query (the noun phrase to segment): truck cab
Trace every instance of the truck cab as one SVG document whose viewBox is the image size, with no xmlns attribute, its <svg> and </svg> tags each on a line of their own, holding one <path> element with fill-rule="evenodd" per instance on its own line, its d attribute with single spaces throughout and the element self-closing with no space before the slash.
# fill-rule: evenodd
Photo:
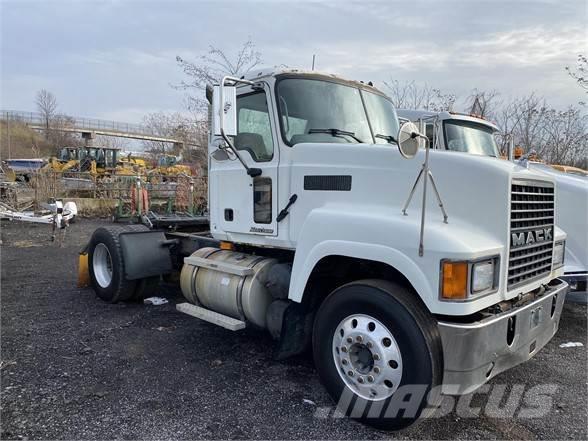
<svg viewBox="0 0 588 441">
<path fill-rule="evenodd" d="M 91 284 L 100 298 L 113 303 L 143 296 L 153 279 L 178 270 L 185 302 L 177 305 L 179 311 L 234 331 L 248 327 L 267 330 L 276 342 L 275 355 L 280 359 L 311 348 L 320 379 L 343 413 L 367 423 L 389 430 L 406 427 L 435 408 L 442 393 L 462 394 L 472 392 L 494 376 L 534 356 L 556 333 L 568 284 L 557 279 L 563 272 L 561 250 L 567 236 L 554 224 L 555 180 L 508 162 L 472 155 L 451 156 L 418 148 L 424 136 L 412 123 L 400 126 L 396 111 L 388 97 L 372 85 L 327 74 L 289 69 L 255 72 L 242 78 L 227 77 L 206 92 L 210 103 L 208 159 L 209 176 L 209 234 L 100 227 L 93 235 L 87 247 Z M 441 216 L 436 201 L 424 198 L 403 210 L 423 161 L 428 160 L 448 216 Z"/>
<path fill-rule="evenodd" d="M 414 122 L 419 128 L 427 136 L 430 148 L 495 157 L 500 157 L 500 150 L 493 135 L 499 132 L 499 128 L 491 122 L 485 119 L 472 115 L 446 111 L 442 112 L 416 110 L 398 109 L 398 115 L 401 119 Z"/>
</svg>

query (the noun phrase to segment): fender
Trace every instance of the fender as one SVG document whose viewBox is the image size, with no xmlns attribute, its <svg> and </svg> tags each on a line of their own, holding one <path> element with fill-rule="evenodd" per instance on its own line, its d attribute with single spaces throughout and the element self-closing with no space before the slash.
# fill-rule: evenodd
<svg viewBox="0 0 588 441">
<path fill-rule="evenodd" d="M 423 297 L 431 299 L 435 296 L 425 282 L 426 278 L 419 267 L 405 255 L 398 250 L 381 245 L 340 240 L 326 240 L 315 245 L 304 259 L 297 257 L 302 254 L 297 252 L 294 262 L 289 294 L 290 299 L 297 302 L 301 301 L 307 280 L 318 262 L 325 257 L 336 255 L 386 263 L 397 270 L 405 276 L 411 284 Z"/>
<path fill-rule="evenodd" d="M 418 256 L 419 225 L 420 218 L 417 210 L 405 217 L 391 207 L 361 207 L 344 204 L 328 204 L 311 211 L 304 222 L 297 239 L 298 245 L 295 254 L 289 290 L 289 300 L 301 302 L 308 279 L 317 263 L 323 258 L 333 255 L 352 257 L 385 263 L 400 272 L 411 284 L 431 312 L 445 314 L 468 314 L 497 302 L 497 295 L 489 295 L 473 304 L 469 302 L 451 303 L 438 301 L 440 261 L 444 259 L 469 259 L 499 254 L 504 260 L 504 248 L 498 239 L 494 238 L 470 225 L 466 225 L 457 218 L 445 225 L 441 219 L 430 218 L 425 233 L 425 253 L 423 257 Z"/>
</svg>

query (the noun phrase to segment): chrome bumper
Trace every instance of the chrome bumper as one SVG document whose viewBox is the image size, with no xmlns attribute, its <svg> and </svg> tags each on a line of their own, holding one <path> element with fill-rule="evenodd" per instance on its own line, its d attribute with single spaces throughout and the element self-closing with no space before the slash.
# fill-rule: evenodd
<svg viewBox="0 0 588 441">
<path fill-rule="evenodd" d="M 566 282 L 556 279 L 549 284 L 545 293 L 539 298 L 527 304 L 473 323 L 455 323 L 439 321 L 438 326 L 441 334 L 444 354 L 444 366 L 443 393 L 459 395 L 470 393 L 498 374 L 531 358 L 551 339 L 557 330 L 568 287 Z"/>
<path fill-rule="evenodd" d="M 570 287 L 569 293 L 566 297 L 566 301 L 572 303 L 584 304 L 588 304 L 588 293 L 587 289 L 588 277 L 588 273 L 567 273 L 560 277 L 560 278 L 568 283 Z"/>
</svg>

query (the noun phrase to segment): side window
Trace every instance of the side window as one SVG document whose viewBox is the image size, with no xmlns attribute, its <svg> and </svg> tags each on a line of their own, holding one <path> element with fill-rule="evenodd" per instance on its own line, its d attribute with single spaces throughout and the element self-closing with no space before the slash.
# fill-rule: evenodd
<svg viewBox="0 0 588 441">
<path fill-rule="evenodd" d="M 254 190 L 253 189 L 254 205 L 254 223 L 270 224 L 272 220 L 272 180 L 268 177 L 256 177 L 253 182 Z"/>
<path fill-rule="evenodd" d="M 247 150 L 251 155 L 255 161 L 260 162 L 270 161 L 273 157 L 274 148 L 271 130 L 269 114 L 265 92 L 253 92 L 255 93 L 240 96 L 237 100 L 237 135 L 235 138 L 235 147 L 239 150 Z"/>
<path fill-rule="evenodd" d="M 432 150 L 434 147 L 434 124 L 430 123 L 426 123 L 425 129 L 426 133 L 425 133 L 429 140 L 429 146 Z"/>
</svg>

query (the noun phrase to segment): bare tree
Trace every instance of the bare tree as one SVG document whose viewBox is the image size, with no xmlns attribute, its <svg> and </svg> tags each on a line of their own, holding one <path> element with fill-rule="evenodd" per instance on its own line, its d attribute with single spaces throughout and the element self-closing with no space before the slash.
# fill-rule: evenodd
<svg viewBox="0 0 588 441">
<path fill-rule="evenodd" d="M 109 136 L 99 135 L 94 141 L 94 145 L 109 148 L 124 150 L 129 146 L 129 140 L 125 138 Z"/>
<path fill-rule="evenodd" d="M 144 149 L 153 156 L 170 153 L 180 155 L 189 162 L 201 162 L 205 161 L 207 140 L 206 135 L 206 122 L 194 119 L 180 113 L 169 113 L 159 112 L 146 115 L 143 120 L 143 125 L 148 128 L 153 135 L 175 139 L 183 143 L 184 149 L 180 151 L 179 147 L 166 142 L 154 141 L 143 141 Z"/>
<path fill-rule="evenodd" d="M 577 60 L 577 64 L 575 69 L 571 68 L 568 66 L 564 67 L 572 79 L 573 78 L 580 87 L 588 94 L 588 59 L 584 54 L 579 54 Z M 585 104 L 584 102 L 580 104 Z"/>
<path fill-rule="evenodd" d="M 57 107 L 57 101 L 55 95 L 45 89 L 41 89 L 37 93 L 35 101 L 39 112 L 41 114 L 47 130 L 50 128 L 50 124 L 55 115 Z"/>
<path fill-rule="evenodd" d="M 413 81 L 401 83 L 397 80 L 392 80 L 388 81 L 384 81 L 384 85 L 387 90 L 388 94 L 396 108 L 403 109 L 419 109 L 433 111 L 448 111 L 452 110 L 457 98 L 456 95 L 443 93 L 440 89 L 434 88 L 426 84 L 422 85 L 418 85 Z"/>
<path fill-rule="evenodd" d="M 225 51 L 211 45 L 207 53 L 198 57 L 195 61 L 189 61 L 179 56 L 176 56 L 176 61 L 188 78 L 175 87 L 181 90 L 187 91 L 188 107 L 189 109 L 198 113 L 201 117 L 205 115 L 206 103 L 203 92 L 207 84 L 211 84 L 218 83 L 224 75 L 241 76 L 247 73 L 257 66 L 261 63 L 261 53 L 256 50 L 255 45 L 250 37 L 242 46 L 236 54 L 234 58 L 229 56 Z"/>
<path fill-rule="evenodd" d="M 470 114 L 474 114 L 481 117 L 487 117 L 495 112 L 497 104 L 497 99 L 499 94 L 496 90 L 484 91 L 476 88 L 466 100 L 466 108 Z"/>
<path fill-rule="evenodd" d="M 549 163 L 575 165 L 586 168 L 586 159 L 588 152 L 588 117 L 579 109 L 571 106 L 564 110 L 555 109 L 549 106 L 545 99 L 534 94 L 523 97 L 516 98 L 501 104 L 499 108 L 492 116 L 504 136 L 498 138 L 504 154 L 510 138 L 526 152 L 535 151 L 541 160 Z"/>
<path fill-rule="evenodd" d="M 50 121 L 50 128 L 46 132 L 46 138 L 48 142 L 54 150 L 69 146 L 77 146 L 81 141 L 79 135 L 71 131 L 75 127 L 75 122 L 73 118 L 66 115 L 55 114 Z"/>
</svg>

